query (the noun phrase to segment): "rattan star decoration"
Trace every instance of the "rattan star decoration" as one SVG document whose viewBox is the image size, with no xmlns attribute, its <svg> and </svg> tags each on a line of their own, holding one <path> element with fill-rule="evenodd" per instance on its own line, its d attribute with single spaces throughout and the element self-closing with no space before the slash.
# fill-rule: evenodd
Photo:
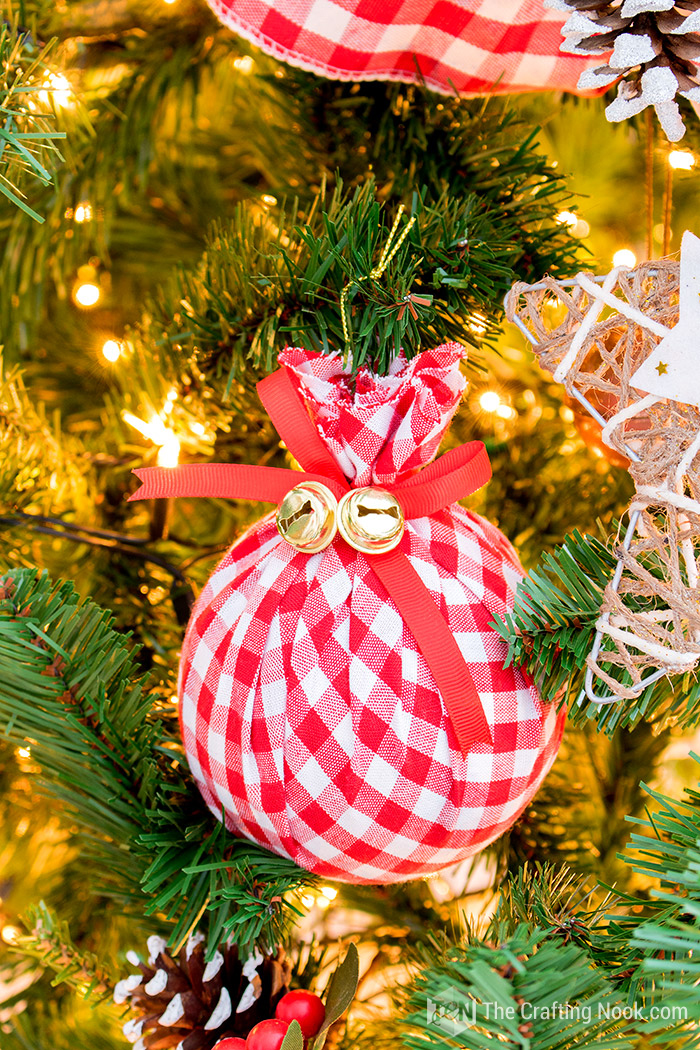
<svg viewBox="0 0 700 1050">
<path fill-rule="evenodd" d="M 506 313 L 530 340 L 541 364 L 601 423 L 603 441 L 629 459 L 636 492 L 628 509 L 629 525 L 617 548 L 618 564 L 604 595 L 593 648 L 587 660 L 586 693 L 593 702 L 607 703 L 634 697 L 659 677 L 691 671 L 700 661 L 700 592 L 698 566 L 700 537 L 700 240 L 687 231 L 682 240 L 681 261 L 663 260 L 613 269 L 604 279 L 581 273 L 567 282 L 546 278 L 536 285 L 515 284 L 506 300 Z M 600 696 L 601 681 L 609 691 Z"/>
</svg>

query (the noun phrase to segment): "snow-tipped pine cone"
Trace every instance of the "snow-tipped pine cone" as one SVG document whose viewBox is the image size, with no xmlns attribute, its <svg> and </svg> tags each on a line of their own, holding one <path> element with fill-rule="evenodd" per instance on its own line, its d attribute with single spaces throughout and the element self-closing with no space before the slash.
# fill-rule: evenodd
<svg viewBox="0 0 700 1050">
<path fill-rule="evenodd" d="M 114 999 L 117 1004 L 130 1003 L 134 1016 L 124 1024 L 125 1038 L 136 1044 L 134 1050 L 210 1050 L 225 1036 L 246 1037 L 251 1028 L 260 1021 L 274 1016 L 277 1001 L 289 990 L 291 965 L 280 948 L 275 956 L 258 954 L 241 962 L 236 946 L 222 947 L 210 962 L 206 963 L 203 937 L 193 937 L 175 960 L 168 952 L 164 939 L 155 936 L 148 938 L 148 961 L 143 964 L 135 953 L 129 953 L 128 959 L 140 971 L 120 981 L 114 989 Z"/>
<path fill-rule="evenodd" d="M 545 6 L 571 13 L 562 30 L 565 40 L 562 51 L 583 55 L 611 53 L 606 64 L 585 70 L 579 78 L 578 88 L 593 89 L 606 87 L 623 78 L 619 84 L 617 96 L 605 111 L 609 121 L 621 121 L 652 105 L 669 140 L 676 141 L 684 135 L 685 129 L 675 97 L 679 94 L 693 102 L 700 102 L 700 0 L 613 0 L 607 3 L 596 0 L 545 0 Z"/>
</svg>

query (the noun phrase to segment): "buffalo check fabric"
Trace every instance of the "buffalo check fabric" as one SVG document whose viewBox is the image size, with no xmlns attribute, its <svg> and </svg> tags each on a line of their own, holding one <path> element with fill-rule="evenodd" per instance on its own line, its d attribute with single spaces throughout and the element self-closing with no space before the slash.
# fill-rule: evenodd
<svg viewBox="0 0 700 1050">
<path fill-rule="evenodd" d="M 575 91 L 580 72 L 601 60 L 559 53 L 563 13 L 545 9 L 543 0 L 208 0 L 210 6 L 224 24 L 268 53 L 284 61 L 332 79 L 423 82 L 431 89 L 445 93 L 477 94 L 552 89 Z"/>
<path fill-rule="evenodd" d="M 463 757 L 431 673 L 396 608 L 372 569 L 372 558 L 353 550 L 339 538 L 315 556 L 298 552 L 279 538 L 272 514 L 262 519 L 227 553 L 198 599 L 183 646 L 179 685 L 182 734 L 191 770 L 210 809 L 231 829 L 325 877 L 359 883 L 389 883 L 427 875 L 477 852 L 509 827 L 532 798 L 555 758 L 563 729 L 563 714 L 544 704 L 522 671 L 504 665 L 507 647 L 490 625 L 512 607 L 514 591 L 522 572 L 512 547 L 494 526 L 456 504 L 437 514 L 409 521 L 401 545 L 450 626 L 470 668 L 493 733 L 493 744 L 481 744 Z M 393 376 L 377 378 L 362 369 L 352 385 L 339 360 L 291 349 L 279 356 L 301 391 L 320 433 L 353 486 L 392 482 L 431 460 L 462 394 L 461 347 L 452 344 L 395 364 Z"/>
</svg>

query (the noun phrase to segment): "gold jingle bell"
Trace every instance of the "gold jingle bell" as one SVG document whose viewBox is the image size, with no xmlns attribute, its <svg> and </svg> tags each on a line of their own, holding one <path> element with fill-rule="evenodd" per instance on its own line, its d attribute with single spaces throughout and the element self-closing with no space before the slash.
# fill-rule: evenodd
<svg viewBox="0 0 700 1050">
<path fill-rule="evenodd" d="M 310 554 L 320 552 L 331 543 L 337 531 L 336 519 L 338 503 L 334 494 L 323 484 L 315 482 L 303 482 L 289 491 L 281 502 L 276 515 L 276 525 L 279 533 L 284 540 L 297 550 Z"/>
<path fill-rule="evenodd" d="M 388 552 L 396 547 L 400 542 L 404 532 L 404 518 L 402 508 L 395 496 L 389 492 L 379 488 L 366 487 L 352 490 L 343 496 L 338 505 L 338 530 L 347 543 L 356 550 L 366 554 L 376 554 Z"/>
</svg>

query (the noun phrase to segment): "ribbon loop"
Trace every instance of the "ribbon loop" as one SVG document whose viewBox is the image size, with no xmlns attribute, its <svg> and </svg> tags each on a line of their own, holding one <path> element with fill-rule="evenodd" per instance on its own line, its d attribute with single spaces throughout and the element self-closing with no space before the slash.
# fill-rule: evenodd
<svg viewBox="0 0 700 1050">
<path fill-rule="evenodd" d="M 169 498 L 180 496 L 210 496 L 280 503 L 290 490 L 302 482 L 315 482 L 327 486 L 338 499 L 352 490 L 320 435 L 286 369 L 280 369 L 257 384 L 259 395 L 283 441 L 302 467 L 302 471 L 251 465 L 221 464 L 192 464 L 171 468 L 145 468 L 134 471 L 143 486 L 128 499 Z M 492 734 L 473 678 L 454 636 L 422 579 L 400 546 L 392 550 L 368 555 L 369 562 L 408 626 L 433 675 L 451 721 L 460 748 L 465 758 L 477 743 L 492 743 Z M 491 478 L 491 467 L 482 442 L 473 442 L 446 453 L 414 476 L 386 487 L 400 503 L 406 519 L 428 516 L 477 490 Z"/>
<path fill-rule="evenodd" d="M 322 475 L 339 483 L 345 492 L 349 486 L 340 468 L 322 440 L 286 369 L 279 369 L 257 384 L 257 392 L 270 418 L 286 446 L 306 472 Z"/>
</svg>

